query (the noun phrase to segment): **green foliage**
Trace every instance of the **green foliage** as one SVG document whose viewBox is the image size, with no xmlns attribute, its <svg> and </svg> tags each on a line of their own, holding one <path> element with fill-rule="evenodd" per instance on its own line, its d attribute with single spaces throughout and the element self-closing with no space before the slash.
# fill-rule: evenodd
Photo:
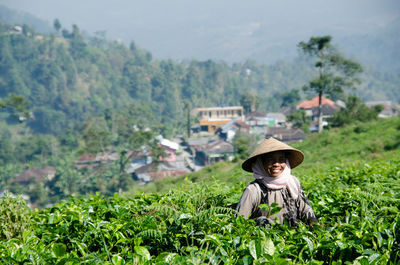
<svg viewBox="0 0 400 265">
<path fill-rule="evenodd" d="M 226 186 L 217 181 L 207 184 L 191 183 L 162 194 L 138 194 L 131 198 L 123 198 L 117 195 L 106 197 L 98 195 L 80 199 L 74 198 L 49 208 L 29 213 L 31 229 L 25 231 L 20 238 L 0 242 L 0 261 L 5 262 L 29 262 L 50 263 L 69 262 L 73 263 L 162 264 L 214 263 L 231 264 L 263 264 L 267 263 L 288 264 L 338 264 L 342 263 L 377 264 L 397 264 L 399 260 L 400 188 L 399 184 L 400 160 L 385 162 L 379 161 L 359 166 L 333 167 L 328 171 L 303 180 L 303 184 L 307 187 L 309 201 L 321 223 L 310 226 L 302 224 L 298 227 L 290 227 L 278 224 L 268 227 L 257 227 L 253 220 L 245 220 L 241 217 L 235 217 L 234 210 L 226 207 L 232 199 L 237 200 L 243 187 L 237 184 Z"/>
<path fill-rule="evenodd" d="M 318 71 L 318 76 L 312 79 L 309 83 L 302 88 L 306 91 L 311 91 L 315 93 L 319 96 L 319 101 L 321 104 L 321 99 L 324 94 L 328 94 L 333 98 L 337 98 L 343 93 L 344 89 L 355 89 L 355 84 L 361 83 L 359 79 L 355 77 L 357 74 L 362 72 L 362 67 L 357 63 L 345 58 L 334 49 L 330 42 L 332 38 L 331 36 L 323 36 L 319 37 L 311 37 L 308 42 L 300 42 L 298 45 L 303 52 L 316 58 L 315 66 Z M 321 105 L 320 103 L 318 114 L 318 131 L 322 132 L 322 120 Z"/>
<path fill-rule="evenodd" d="M 83 133 L 83 137 L 85 144 L 84 151 L 90 153 L 95 154 L 99 152 L 105 152 L 108 148 L 111 142 L 111 135 L 104 119 L 93 119 L 86 124 Z"/>
<path fill-rule="evenodd" d="M 382 105 L 378 105 L 373 108 L 369 108 L 362 102 L 360 100 L 356 95 L 350 95 L 346 101 L 346 108 L 342 109 L 334 114 L 334 116 L 329 120 L 329 124 L 333 127 L 342 127 L 345 125 L 357 122 L 366 122 L 371 120 L 375 120 L 378 118 L 378 114 L 382 111 L 383 107 Z"/>
<path fill-rule="evenodd" d="M 305 133 L 309 133 L 310 131 L 311 120 L 306 116 L 306 112 L 303 110 L 299 110 L 295 112 L 288 115 L 287 116 L 287 120 L 290 122 L 292 122 L 294 128 L 301 128 Z"/>
<path fill-rule="evenodd" d="M 295 87 L 300 87 L 314 76 L 313 70 L 309 63 L 309 58 L 301 56 L 291 63 L 281 61 L 271 66 L 260 65 L 250 60 L 230 66 L 223 62 L 215 62 L 211 60 L 177 63 L 170 60 L 153 60 L 151 54 L 133 43 L 128 47 L 115 41 L 107 41 L 104 32 L 97 32 L 94 37 L 85 38 L 76 24 L 70 29 L 62 29 L 61 22 L 55 18 L 53 26 L 58 33 L 49 35 L 40 34 L 24 26 L 24 34 L 9 34 L 8 29 L 13 25 L 0 24 L 0 102 L 4 102 L 14 94 L 25 100 L 19 104 L 27 109 L 26 102 L 30 103 L 29 110 L 33 115 L 26 121 L 24 134 L 18 135 L 12 132 L 11 145 L 17 146 L 20 139 L 31 134 L 52 134 L 63 139 L 63 148 L 68 149 L 67 143 L 71 143 L 69 151 L 77 147 L 84 151 L 86 147 L 91 153 L 101 149 L 99 141 L 90 141 L 91 136 L 104 136 L 104 149 L 130 148 L 130 145 L 139 145 L 130 137 L 134 125 L 143 130 L 149 128 L 156 135 L 161 133 L 165 138 L 188 131 L 188 117 L 184 102 L 191 102 L 191 108 L 209 106 L 245 105 L 246 110 L 277 111 L 282 104 L 292 104 L 299 96 L 297 91 L 288 89 Z M 383 97 L 399 99 L 397 85 L 399 78 L 394 74 L 379 74 L 370 69 L 362 78 L 365 85 L 359 89 L 360 93 L 371 98 Z M 336 70 L 343 76 L 353 74 L 354 65 L 340 57 L 331 56 L 328 64 L 341 65 Z M 92 121 L 102 118 L 107 110 L 113 110 L 105 128 L 90 129 Z M 15 125 L 11 119 L 4 119 L 10 127 Z M 14 107 L 11 112 L 18 114 L 22 112 Z M 347 86 L 349 80 L 345 78 L 341 85 Z M 66 132 L 69 132 L 69 141 L 64 141 Z M 378 87 L 383 93 L 372 92 Z M 42 161 L 52 158 L 42 157 Z"/>
<path fill-rule="evenodd" d="M 388 147 L 397 144 L 400 125 L 398 118 L 348 126 L 340 130 L 328 130 L 294 146 L 305 152 L 305 162 L 293 172 L 299 177 L 320 223 L 312 226 L 301 224 L 297 228 L 279 224 L 268 227 L 257 227 L 254 221 L 235 216 L 235 211 L 227 206 L 237 202 L 244 188 L 251 179 L 249 174 L 240 169 L 240 165 L 229 162 L 215 164 L 196 173 L 159 182 L 157 188 L 164 187 L 164 192 L 156 194 L 138 193 L 123 197 L 116 195 L 109 197 L 98 194 L 85 197 L 68 197 L 79 189 L 92 192 L 89 179 L 79 183 L 80 177 L 67 163 L 52 181 L 53 186 L 47 185 L 51 190 L 57 186 L 65 192 L 64 198 L 69 199 L 53 206 L 32 212 L 22 203 L 17 207 L 9 207 L 13 202 L 2 203 L 5 216 L 19 216 L 22 221 L 11 223 L 21 228 L 15 228 L 5 221 L 8 231 L 15 231 L 14 236 L 0 239 L 0 263 L 63 263 L 144 264 L 186 264 L 190 263 L 253 264 L 275 263 L 280 264 L 397 264 L 400 260 L 399 252 L 400 196 L 400 170 L 399 151 Z M 124 157 L 121 153 L 121 159 L 115 165 L 115 171 L 109 173 L 99 171 L 99 177 L 117 176 L 123 167 Z M 380 142 L 376 141 L 377 130 L 381 130 Z M 272 207 L 271 214 L 280 208 Z M 367 164 L 365 158 L 370 158 Z"/>
<path fill-rule="evenodd" d="M 6 97 L 12 93 L 22 96 L 29 102 L 35 119 L 28 121 L 27 125 L 38 132 L 58 135 L 62 134 L 64 128 L 73 129 L 89 118 L 102 115 L 107 108 L 121 114 L 133 105 L 138 108 L 145 105 L 146 111 L 135 116 L 136 120 L 147 120 L 164 126 L 173 133 L 182 133 L 185 127 L 182 123 L 186 118 L 183 101 L 186 100 L 192 103 L 192 107 L 234 105 L 244 104 L 247 109 L 258 109 L 262 111 L 276 111 L 286 100 L 290 101 L 297 94 L 284 94 L 292 87 L 299 87 L 312 77 L 312 71 L 304 58 L 298 58 L 293 64 L 281 62 L 271 66 L 257 65 L 253 60 L 231 66 L 224 63 L 217 63 L 210 60 L 202 62 L 196 61 L 180 64 L 170 61 L 152 60 L 150 53 L 132 44 L 130 48 L 119 43 L 105 40 L 104 33 L 97 33 L 94 40 L 84 38 L 77 25 L 73 25 L 71 31 L 63 29 L 63 36 L 29 35 L 14 35 L 7 32 L 8 25 L 4 25 L 3 32 L 0 32 L 0 73 L 1 97 Z M 386 77 L 368 74 L 368 87 L 393 87 L 397 80 L 395 76 L 383 85 L 373 82 Z M 346 74 L 352 74 L 352 65 L 338 57 L 332 57 L 330 63 L 342 66 L 340 71 Z M 54 22 L 55 29 L 61 30 L 61 23 L 57 18 Z M 385 92 L 393 94 L 392 89 Z"/>
<path fill-rule="evenodd" d="M 165 158 L 169 157 L 168 156 L 168 155 L 163 147 L 160 145 L 158 140 L 154 140 L 150 142 L 150 153 L 152 160 L 153 161 L 154 161 L 156 165 Z"/>
<path fill-rule="evenodd" d="M 15 115 L 13 116 L 21 115 L 26 119 L 29 115 L 29 113 L 27 109 L 29 105 L 29 104 L 24 97 L 13 94 L 11 94 L 11 96 L 3 100 L 0 100 L 0 108 L 8 109 L 8 111 L 13 113 Z M 15 110 L 15 113 L 14 111 L 12 112 L 11 110 Z"/>
<path fill-rule="evenodd" d="M 25 231 L 30 229 L 31 223 L 30 215 L 31 211 L 24 201 L 21 197 L 12 197 L 7 191 L 4 196 L 0 198 L 0 240 L 21 239 Z"/>
<path fill-rule="evenodd" d="M 292 89 L 292 90 L 285 92 L 281 93 L 280 98 L 281 96 L 282 104 L 281 102 L 281 107 L 290 107 L 294 108 L 300 101 L 301 97 L 300 95 L 300 91 L 297 89 Z"/>
<path fill-rule="evenodd" d="M 229 65 L 211 60 L 177 63 L 170 60 L 153 60 L 150 53 L 133 44 L 129 48 L 119 42 L 105 41 L 105 34 L 98 34 L 88 42 L 75 24 L 70 30 L 60 28 L 61 34 L 51 35 L 41 35 L 24 26 L 24 34 L 19 35 L 7 34 L 8 25 L 0 24 L 0 88 L 1 103 L 14 95 L 21 95 L 21 106 L 28 102 L 33 115 L 25 124 L 13 124 L 2 112 L 0 118 L 0 186 L 19 193 L 29 194 L 35 206 L 43 206 L 79 195 L 100 192 L 106 196 L 129 189 L 138 190 L 129 175 L 123 173 L 126 162 L 122 154 L 124 150 L 149 147 L 154 136 L 161 133 L 166 137 L 181 133 L 186 129 L 189 119 L 184 108 L 184 101 L 193 103 L 191 107 L 233 105 L 239 105 L 242 95 L 253 95 L 250 105 L 258 106 L 260 111 L 278 110 L 288 88 L 299 87 L 314 75 L 305 58 L 300 57 L 293 63 L 279 62 L 271 66 L 259 65 L 251 61 Z M 393 157 L 400 144 L 398 132 L 385 123 L 368 125 L 357 124 L 337 134 L 331 131 L 319 138 L 305 141 L 306 158 L 316 163 L 305 161 L 303 169 L 298 169 L 302 177 L 315 170 L 320 172 L 335 163 L 343 163 L 360 155 L 369 159 Z M 40 243 L 41 238 L 28 231 L 24 236 L 23 242 L 26 247 L 21 251 L 17 243 L 8 245 L 0 250 L 14 249 L 16 253 L 39 253 L 21 259 L 39 263 L 53 263 L 56 258 L 63 262 L 77 263 L 84 255 L 88 263 L 122 262 L 126 256 L 109 249 L 107 236 L 88 251 L 83 244 L 77 247 L 87 253 L 104 245 L 102 254 L 68 254 L 71 246 L 63 242 Z M 165 191 L 175 186 L 190 187 L 192 182 L 221 180 L 218 185 L 237 184 L 227 196 L 225 203 L 236 203 L 245 184 L 252 176 L 243 173 L 238 164 L 228 162 L 214 165 L 191 175 L 168 179 L 140 188 L 144 190 Z M 190 248 L 183 254 L 171 249 L 157 257 L 158 261 L 195 262 L 205 261 L 217 263 L 223 251 L 230 252 L 223 248 L 212 248 L 211 241 L 221 237 L 202 238 L 202 255 Z M 77 156 L 76 150 L 93 153 L 116 150 L 121 154 L 120 159 L 107 165 L 94 165 L 93 170 L 85 169 L 77 170 L 73 161 Z M 399 99 L 397 84 L 399 79 L 397 75 L 382 75 L 371 71 L 363 77 L 367 81 L 364 89 L 382 88 L 383 94 L 395 99 Z M 14 182 L 14 178 L 28 168 L 42 168 L 47 165 L 57 166 L 57 173 L 53 179 L 27 186 L 22 186 Z M 262 243 L 251 243 L 251 253 L 232 263 L 249 263 L 272 250 L 270 241 L 267 237 Z M 154 253 L 138 238 L 130 250 L 133 256 L 130 261 L 139 263 L 154 259 Z M 235 161 L 246 158 L 257 140 L 244 137 L 235 143 L 240 155 Z M 351 74 L 352 65 L 333 56 L 331 63 L 339 63 L 344 66 L 339 71 Z M 159 236 L 159 231 L 153 227 L 146 227 L 148 238 Z M 49 252 L 31 250 L 37 242 L 37 248 L 46 246 Z M 221 205 L 216 205 L 216 215 L 230 213 L 222 212 Z M 4 259 L 4 263 L 18 263 L 22 260 Z M 289 93 L 288 98 L 296 98 L 296 94 Z M 310 241 L 301 238 L 302 242 L 309 245 Z M 373 126 L 383 131 L 372 130 Z M 269 251 L 261 251 L 265 246 Z"/>
<path fill-rule="evenodd" d="M 239 133 L 236 133 L 234 138 L 232 142 L 233 147 L 234 146 L 236 154 L 236 159 L 240 159 L 241 160 L 247 158 L 251 153 L 254 149 L 258 141 L 257 136 L 250 134 L 242 132 L 237 132 Z"/>
<path fill-rule="evenodd" d="M 15 147 L 16 158 L 21 162 L 26 163 L 33 160 L 39 160 L 37 161 L 43 160 L 44 157 L 50 157 L 56 155 L 57 151 L 57 141 L 54 136 L 44 135 L 39 135 L 35 136 L 31 136 L 27 137 L 20 141 L 18 143 Z"/>
<path fill-rule="evenodd" d="M 60 21 L 57 19 L 55 19 L 53 23 L 53 26 L 56 31 L 59 32 L 62 26 L 61 25 Z"/>
<path fill-rule="evenodd" d="M 242 107 L 243 105 L 244 111 L 246 114 L 254 111 L 258 109 L 259 105 L 259 98 L 255 95 L 249 94 L 245 94 L 241 96 L 240 100 L 240 104 Z"/>
</svg>

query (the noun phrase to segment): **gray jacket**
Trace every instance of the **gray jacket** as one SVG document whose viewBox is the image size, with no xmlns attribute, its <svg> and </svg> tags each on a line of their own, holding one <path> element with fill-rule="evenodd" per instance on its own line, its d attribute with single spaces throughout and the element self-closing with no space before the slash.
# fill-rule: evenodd
<svg viewBox="0 0 400 265">
<path fill-rule="evenodd" d="M 297 178 L 296 181 L 298 183 L 299 195 L 296 200 L 291 197 L 289 191 L 285 188 L 277 190 L 270 189 L 257 180 L 250 183 L 245 189 L 240 199 L 236 209 L 240 215 L 241 215 L 246 219 L 250 218 L 255 219 L 257 223 L 261 225 L 274 223 L 277 218 L 278 223 L 283 224 L 285 220 L 292 226 L 296 226 L 299 220 L 305 223 L 319 222 L 316 217 Z M 279 212 L 272 215 L 269 214 L 269 211 L 262 209 L 258 206 L 261 204 L 266 204 L 270 205 L 274 203 L 283 208 Z"/>
</svg>

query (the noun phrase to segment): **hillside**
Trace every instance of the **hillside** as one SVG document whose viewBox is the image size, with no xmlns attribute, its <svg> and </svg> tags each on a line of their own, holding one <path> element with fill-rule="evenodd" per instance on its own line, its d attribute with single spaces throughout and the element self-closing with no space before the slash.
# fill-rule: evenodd
<svg viewBox="0 0 400 265">
<path fill-rule="evenodd" d="M 24 34 L 11 34 L 7 31 L 13 26 L 2 22 L 0 29 L 0 51 L 2 55 L 0 76 L 1 84 L 0 97 L 4 98 L 13 93 L 23 96 L 28 100 L 34 119 L 29 119 L 27 123 L 32 132 L 59 135 L 67 128 L 73 130 L 84 122 L 94 117 L 104 116 L 106 112 L 112 110 L 114 115 L 130 116 L 132 124 L 139 123 L 152 128 L 157 123 L 162 125 L 164 131 L 176 133 L 183 130 L 184 110 L 184 101 L 190 101 L 191 107 L 239 105 L 242 95 L 251 93 L 259 97 L 259 111 L 277 111 L 282 103 L 281 97 L 282 93 L 303 87 L 316 73 L 307 58 L 300 56 L 292 62 L 280 61 L 270 66 L 258 64 L 250 60 L 243 63 L 236 63 L 230 66 L 223 62 L 207 61 L 192 61 L 185 63 L 177 63 L 170 60 L 154 60 L 150 52 L 137 47 L 133 41 L 129 47 L 117 42 L 109 41 L 98 35 L 85 38 L 76 24 L 70 29 L 63 28 L 56 34 L 41 34 L 24 25 Z M 398 87 L 399 73 L 381 73 L 367 66 L 360 78 L 362 82 L 356 92 L 363 100 L 391 100 L 395 103 L 400 102 L 400 91 Z M 145 118 L 142 122 L 129 115 L 128 109 L 133 112 L 140 111 Z"/>
<path fill-rule="evenodd" d="M 46 209 L 31 211 L 21 200 L 8 197 L 1 198 L 0 262 L 4 263 L 53 264 L 95 263 L 101 264 L 309 264 L 398 264 L 400 260 L 400 168 L 399 151 L 400 119 L 396 118 L 372 123 L 350 126 L 338 131 L 331 131 L 311 138 L 296 146 L 306 152 L 306 160 L 295 174 L 299 176 L 319 222 L 311 227 L 301 223 L 298 227 L 276 224 L 265 227 L 258 227 L 253 220 L 245 220 L 234 215 L 234 211 L 226 206 L 238 200 L 245 184 L 238 182 L 245 180 L 237 164 L 218 164 L 175 182 L 175 188 L 168 187 L 166 182 L 160 182 L 168 192 L 145 194 L 141 193 L 123 198 L 116 194 L 112 197 L 97 195 L 84 198 L 73 198 Z M 375 135 L 379 130 L 379 142 Z"/>
<path fill-rule="evenodd" d="M 320 134 L 314 134 L 302 142 L 294 143 L 293 146 L 303 151 L 305 158 L 304 162 L 297 168 L 292 173 L 308 183 L 308 180 L 316 175 L 324 174 L 338 167 L 348 166 L 363 167 L 370 162 L 377 163 L 393 160 L 397 161 L 400 156 L 400 118 L 393 118 L 391 119 L 383 119 L 367 123 L 356 124 L 337 129 L 333 129 L 324 131 Z M 251 175 L 241 169 L 241 161 L 229 162 L 218 163 L 197 172 L 177 178 L 167 178 L 145 187 L 138 189 L 148 192 L 164 192 L 176 186 L 184 186 L 188 183 L 209 183 L 213 181 L 218 181 L 225 185 L 235 183 L 242 183 L 243 186 L 252 179 Z"/>
<path fill-rule="evenodd" d="M 122 158 L 127 151 L 143 149 L 155 150 L 154 138 L 160 134 L 167 138 L 184 133 L 189 123 L 186 115 L 191 108 L 211 106 L 225 106 L 245 104 L 247 95 L 259 102 L 257 110 L 279 112 L 285 93 L 302 88 L 316 73 L 308 57 L 300 56 L 292 62 L 281 61 L 272 65 L 262 65 L 250 60 L 229 65 L 224 62 L 193 60 L 179 63 L 171 60 L 156 60 L 148 50 L 140 48 L 133 42 L 128 46 L 116 41 L 110 41 L 100 34 L 85 36 L 76 24 L 71 29 L 62 27 L 49 34 L 40 33 L 25 25 L 15 28 L 14 24 L 0 23 L 0 102 L 15 94 L 24 97 L 29 104 L 30 117 L 22 122 L 20 113 L 14 109 L 1 108 L 0 117 L 0 187 L 16 192 L 27 194 L 36 205 L 41 207 L 67 198 L 72 194 L 84 194 L 100 192 L 109 195 L 121 189 L 125 190 L 134 185 L 133 179 L 123 171 L 128 160 Z M 366 99 L 400 101 L 400 92 L 398 86 L 399 74 L 375 72 L 367 68 L 360 78 L 362 82 L 356 91 Z M 119 153 L 121 159 L 98 171 L 79 172 L 74 161 L 83 155 L 94 155 L 108 152 Z M 44 181 L 34 181 L 31 186 L 15 178 L 29 169 L 42 169 L 48 167 L 57 168 L 55 177 Z M 302 98 L 313 96 L 299 92 Z M 190 123 L 196 122 L 194 117 Z"/>
</svg>

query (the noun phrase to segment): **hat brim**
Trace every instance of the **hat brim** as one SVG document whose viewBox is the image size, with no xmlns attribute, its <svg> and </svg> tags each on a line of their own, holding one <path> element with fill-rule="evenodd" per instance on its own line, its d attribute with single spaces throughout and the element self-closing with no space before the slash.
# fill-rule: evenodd
<svg viewBox="0 0 400 265">
<path fill-rule="evenodd" d="M 266 154 L 278 151 L 282 151 L 289 155 L 287 158 L 289 161 L 291 168 L 295 168 L 302 163 L 304 159 L 304 155 L 301 151 L 290 146 L 271 137 L 272 138 L 265 139 L 254 151 L 249 158 L 245 160 L 242 164 L 242 168 L 246 171 L 253 172 L 252 167 L 253 164 L 258 157 Z"/>
</svg>

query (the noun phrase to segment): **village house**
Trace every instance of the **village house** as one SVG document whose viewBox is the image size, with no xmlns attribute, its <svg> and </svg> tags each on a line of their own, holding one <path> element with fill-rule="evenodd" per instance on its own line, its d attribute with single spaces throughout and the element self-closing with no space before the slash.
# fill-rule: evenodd
<svg viewBox="0 0 400 265">
<path fill-rule="evenodd" d="M 179 169 L 170 163 L 166 161 L 162 161 L 157 163 L 152 162 L 148 164 L 142 166 L 136 169 L 133 173 L 133 178 L 138 181 L 142 184 L 145 184 L 152 181 L 156 181 L 166 177 L 171 177 L 183 175 L 189 172 L 187 169 L 183 168 Z"/>
<path fill-rule="evenodd" d="M 19 35 L 23 33 L 23 28 L 20 26 L 15 26 L 11 28 L 8 31 L 9 34 L 14 34 Z"/>
<path fill-rule="evenodd" d="M 252 127 L 257 126 L 271 126 L 275 125 L 274 121 L 271 119 L 267 118 L 267 114 L 263 112 L 258 111 L 254 111 L 247 114 L 246 113 L 245 119 L 245 123 Z"/>
<path fill-rule="evenodd" d="M 163 138 L 161 135 L 156 138 L 159 140 L 160 146 L 162 146 L 164 149 L 167 155 L 166 157 L 161 158 L 162 161 L 173 162 L 175 162 L 176 161 L 177 153 L 178 152 L 180 148 L 179 144 L 170 140 Z"/>
<path fill-rule="evenodd" d="M 278 113 L 279 112 L 275 113 L 267 113 L 266 117 L 267 119 L 272 121 L 273 125 L 271 126 L 282 127 L 286 127 L 286 116 L 282 113 Z"/>
<path fill-rule="evenodd" d="M 267 128 L 266 129 L 265 138 L 273 137 L 276 139 L 286 143 L 297 142 L 304 140 L 307 136 L 301 129 L 297 128 L 293 128 L 273 127 L 269 127 Z"/>
<path fill-rule="evenodd" d="M 319 101 L 319 97 L 317 96 L 310 100 L 305 100 L 296 106 L 296 109 L 300 110 L 304 110 L 307 116 L 311 118 L 312 124 L 310 128 L 310 131 L 317 131 L 318 129 L 318 123 Z M 321 101 L 321 105 L 322 119 L 323 121 L 322 126 L 327 126 L 328 124 L 327 120 L 328 118 L 333 116 L 340 108 L 336 103 L 329 99 L 322 96 Z"/>
<path fill-rule="evenodd" d="M 383 106 L 383 109 L 378 115 L 379 118 L 385 118 L 394 117 L 398 115 L 399 114 L 398 109 L 391 101 L 369 101 L 365 102 L 366 106 L 371 108 L 376 106 L 379 105 Z"/>
<path fill-rule="evenodd" d="M 133 178 L 143 184 L 153 181 L 158 180 L 167 176 L 176 176 L 180 175 L 185 174 L 192 170 L 188 162 L 186 157 L 184 156 L 179 143 L 163 138 L 161 135 L 156 138 L 158 141 L 160 146 L 163 147 L 165 152 L 166 152 L 167 156 L 159 158 L 159 161 L 153 161 L 152 157 L 150 156 L 150 152 L 143 153 L 131 157 L 131 166 L 127 169 L 127 173 L 132 174 Z"/>
<path fill-rule="evenodd" d="M 54 167 L 49 166 L 42 169 L 31 168 L 25 171 L 12 180 L 13 183 L 17 183 L 24 186 L 29 186 L 33 184 L 46 181 L 50 181 L 55 177 L 56 171 L 55 167 Z"/>
<path fill-rule="evenodd" d="M 129 151 L 127 154 L 128 157 L 130 161 L 129 165 L 126 168 L 126 173 L 130 174 L 134 174 L 135 170 L 150 163 L 149 156 L 142 151 Z"/>
<path fill-rule="evenodd" d="M 286 125 L 286 116 L 282 113 L 269 113 L 267 114 L 259 111 L 255 111 L 247 114 L 245 119 L 245 123 L 249 125 L 250 127 L 249 133 L 254 134 L 262 135 L 265 134 L 266 127 L 276 126 L 281 127 L 285 127 Z"/>
<path fill-rule="evenodd" d="M 233 106 L 229 107 L 220 107 L 200 108 L 196 108 L 192 110 L 192 116 L 199 116 L 199 126 L 193 128 L 192 132 L 214 134 L 219 128 L 233 120 L 244 120 L 244 114 L 242 106 Z"/>
<path fill-rule="evenodd" d="M 115 161 L 119 159 L 119 155 L 117 152 L 113 151 L 108 151 L 106 152 L 102 152 L 95 154 L 97 155 L 88 154 L 84 154 L 79 157 L 75 162 L 77 169 L 92 169 L 97 167 L 101 164 L 104 164 L 109 163 Z"/>
<path fill-rule="evenodd" d="M 201 150 L 203 146 L 204 146 L 210 143 L 218 140 L 218 136 L 214 135 L 210 137 L 188 138 L 190 139 L 188 139 L 188 143 L 187 143 L 189 151 L 194 157 L 196 153 L 196 152 Z"/>
<path fill-rule="evenodd" d="M 224 125 L 217 130 L 217 133 L 221 139 L 228 142 L 232 142 L 235 136 L 237 131 L 249 133 L 250 131 L 250 126 L 243 121 L 239 120 L 234 120 Z"/>
<path fill-rule="evenodd" d="M 196 159 L 206 166 L 210 165 L 216 162 L 231 160 L 233 159 L 234 155 L 234 146 L 231 144 L 227 142 L 220 140 L 218 140 L 207 144 L 203 146 L 198 150 L 196 152 Z"/>
</svg>

